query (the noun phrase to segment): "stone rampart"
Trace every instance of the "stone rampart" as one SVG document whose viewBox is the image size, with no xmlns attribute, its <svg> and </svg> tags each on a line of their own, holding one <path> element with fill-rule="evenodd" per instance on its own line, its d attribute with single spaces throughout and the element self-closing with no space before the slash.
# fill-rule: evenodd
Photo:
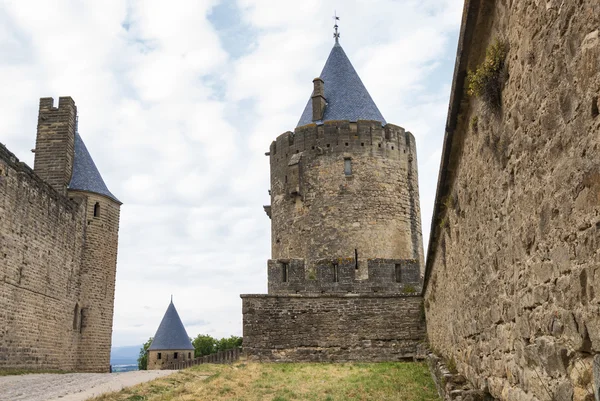
<svg viewBox="0 0 600 401">
<path fill-rule="evenodd" d="M 22 163 L 2 145 L 0 145 L 0 273 L 2 277 L 0 284 L 0 367 L 76 370 L 79 335 L 80 264 L 84 243 L 86 204 L 68 199 L 39 178 L 26 164 Z"/>
<path fill-rule="evenodd" d="M 600 3 L 596 0 L 568 1 L 502 1 L 472 0 L 466 2 L 434 215 L 427 261 L 425 301 L 428 337 L 433 349 L 455 365 L 457 370 L 479 389 L 487 389 L 496 399 L 515 401 L 552 400 L 592 400 L 592 357 L 600 351 L 600 118 L 597 106 L 600 95 Z M 466 95 L 465 75 L 483 65 L 488 47 L 499 39 L 509 45 L 504 69 L 497 77 L 501 95 L 499 107 Z"/>
<path fill-rule="evenodd" d="M 421 292 L 420 263 L 416 260 L 382 259 L 367 259 L 368 279 L 358 280 L 358 264 L 354 258 L 338 258 L 336 259 L 324 259 L 316 261 L 314 271 L 306 277 L 304 260 L 298 259 L 268 260 L 268 294 L 320 293 L 369 293 L 392 294 L 416 294 Z"/>
<path fill-rule="evenodd" d="M 242 295 L 243 309 L 244 354 L 251 360 L 282 362 L 297 362 L 396 361 L 415 357 L 422 353 L 422 347 L 425 340 L 425 324 L 421 296 L 391 296 L 355 294 L 346 296 L 336 295 Z"/>
</svg>

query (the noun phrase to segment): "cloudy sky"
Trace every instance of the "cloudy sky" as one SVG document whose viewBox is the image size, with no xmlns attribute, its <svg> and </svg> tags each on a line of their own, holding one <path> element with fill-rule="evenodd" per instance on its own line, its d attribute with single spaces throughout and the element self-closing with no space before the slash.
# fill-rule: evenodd
<svg viewBox="0 0 600 401">
<path fill-rule="evenodd" d="M 92 1 L 70 0 L 0 0 L 0 141 L 32 167 L 39 97 L 73 96 L 79 110 L 79 130 L 110 190 L 122 200 L 113 339 L 113 346 L 138 345 L 154 334 L 172 296 L 190 336 L 205 333 L 217 337 L 241 334 L 241 293 L 266 293 L 266 262 L 270 255 L 270 221 L 261 207 L 269 202 L 269 160 L 264 155 L 271 141 L 284 131 L 293 130 L 312 91 L 312 79 L 319 74 L 333 45 L 331 16 L 338 11 L 342 45 L 386 120 L 413 132 L 417 140 L 424 240 L 427 244 L 463 0 L 295 0 L 114 0 Z"/>
</svg>

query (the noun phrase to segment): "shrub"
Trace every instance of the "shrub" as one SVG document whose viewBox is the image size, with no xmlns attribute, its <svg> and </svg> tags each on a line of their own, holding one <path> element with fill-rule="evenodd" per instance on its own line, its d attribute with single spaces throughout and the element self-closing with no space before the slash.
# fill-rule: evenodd
<svg viewBox="0 0 600 401">
<path fill-rule="evenodd" d="M 497 39 L 486 49 L 486 56 L 484 62 L 474 71 L 469 71 L 467 77 L 468 95 L 481 98 L 487 105 L 493 108 L 499 108 L 501 99 L 501 87 L 503 83 L 503 73 L 506 57 L 508 53 L 508 44 L 502 40 Z"/>
<path fill-rule="evenodd" d="M 152 343 L 154 337 L 150 337 L 148 341 L 142 345 L 137 362 L 138 362 L 138 369 L 141 370 L 147 370 L 148 358 L 148 349 Z"/>
</svg>

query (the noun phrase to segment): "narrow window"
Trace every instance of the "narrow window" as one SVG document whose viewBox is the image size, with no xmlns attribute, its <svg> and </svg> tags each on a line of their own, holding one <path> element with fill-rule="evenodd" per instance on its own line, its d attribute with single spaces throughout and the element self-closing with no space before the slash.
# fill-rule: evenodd
<svg viewBox="0 0 600 401">
<path fill-rule="evenodd" d="M 177 359 L 178 357 L 178 352 L 174 352 L 174 359 Z"/>
<path fill-rule="evenodd" d="M 81 308 L 80 311 L 79 325 L 79 329 L 80 333 L 82 333 L 85 326 L 86 326 L 87 320 L 87 312 L 86 308 Z"/>
<path fill-rule="evenodd" d="M 339 282 L 339 275 L 338 264 L 333 264 L 333 282 Z"/>
<path fill-rule="evenodd" d="M 351 159 L 347 158 L 345 159 L 344 160 L 344 172 L 346 176 L 348 176 L 352 175 L 352 168 Z"/>
<path fill-rule="evenodd" d="M 188 359 L 191 359 L 191 352 L 188 352 Z"/>
<path fill-rule="evenodd" d="M 80 313 L 78 304 L 76 304 L 74 310 L 73 326 L 73 330 L 77 330 L 78 329 L 79 319 L 79 315 Z"/>
<path fill-rule="evenodd" d="M 162 356 L 160 352 L 158 352 L 157 357 L 158 360 L 161 360 L 162 358 Z"/>
<path fill-rule="evenodd" d="M 286 263 L 282 263 L 282 282 L 287 282 L 288 280 L 288 264 Z"/>
<path fill-rule="evenodd" d="M 356 248 L 355 251 L 355 269 L 358 270 L 358 252 Z"/>
<path fill-rule="evenodd" d="M 288 178 L 286 174 L 285 179 L 285 183 L 289 182 L 288 181 Z"/>
<path fill-rule="evenodd" d="M 396 264 L 395 267 L 395 281 L 399 283 L 402 281 L 401 272 L 401 266 L 400 264 Z"/>
<path fill-rule="evenodd" d="M 100 215 L 100 206 L 99 202 L 96 202 L 94 206 L 94 217 L 99 217 Z"/>
</svg>

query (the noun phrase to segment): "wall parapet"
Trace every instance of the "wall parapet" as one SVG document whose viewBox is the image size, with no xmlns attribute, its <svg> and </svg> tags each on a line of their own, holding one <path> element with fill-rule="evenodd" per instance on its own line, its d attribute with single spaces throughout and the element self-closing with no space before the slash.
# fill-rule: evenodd
<svg viewBox="0 0 600 401">
<path fill-rule="evenodd" d="M 268 288 L 269 294 L 308 293 L 361 293 L 374 294 L 378 293 L 393 294 L 415 294 L 421 292 L 420 264 L 417 260 L 409 259 L 386 259 L 380 258 L 367 260 L 368 277 L 363 279 L 359 276 L 358 263 L 354 258 L 331 258 L 317 260 L 314 269 L 307 269 L 304 259 L 272 259 L 268 261 Z"/>
</svg>

